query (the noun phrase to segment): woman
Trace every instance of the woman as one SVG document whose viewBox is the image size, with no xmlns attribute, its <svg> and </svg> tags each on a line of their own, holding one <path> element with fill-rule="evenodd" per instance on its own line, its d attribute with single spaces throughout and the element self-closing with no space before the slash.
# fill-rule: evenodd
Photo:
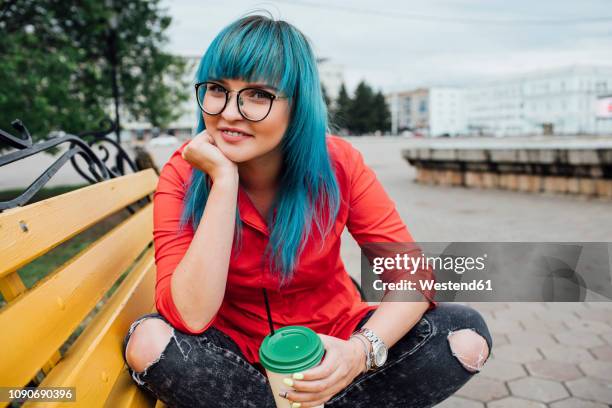
<svg viewBox="0 0 612 408">
<path fill-rule="evenodd" d="M 340 237 L 345 225 L 360 245 L 375 242 L 413 242 L 390 199 L 357 150 L 341 138 L 326 135 L 327 121 L 315 59 L 306 38 L 292 25 L 261 16 L 249 16 L 232 23 L 218 34 L 199 63 L 196 90 L 200 111 L 197 136 L 177 150 L 163 168 L 154 199 L 154 239 L 157 270 L 156 305 L 159 314 L 145 315 L 133 323 L 124 341 L 124 354 L 134 380 L 171 406 L 252 407 L 274 407 L 273 395 L 258 356 L 258 346 L 269 331 L 262 289 L 266 290 L 274 326 L 304 325 L 318 333 L 327 351 L 321 365 L 294 375 L 280 395 L 297 407 L 311 407 L 324 403 L 330 407 L 382 407 L 431 406 L 451 395 L 482 367 L 491 346 L 491 338 L 482 317 L 472 309 L 457 305 L 436 305 L 427 292 L 415 302 L 387 302 L 374 307 L 362 302 L 340 258 Z M 374 358 L 375 351 L 388 350 L 388 360 Z M 426 276 L 430 271 L 418 271 L 417 276 Z"/>
</svg>

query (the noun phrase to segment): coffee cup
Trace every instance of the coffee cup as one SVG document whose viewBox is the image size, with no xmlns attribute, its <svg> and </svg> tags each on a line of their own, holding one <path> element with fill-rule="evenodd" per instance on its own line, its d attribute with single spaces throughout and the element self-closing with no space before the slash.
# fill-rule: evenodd
<svg viewBox="0 0 612 408">
<path fill-rule="evenodd" d="M 271 386 L 277 408 L 291 408 L 291 402 L 279 395 L 281 389 L 290 389 L 283 381 L 286 377 L 292 379 L 292 374 L 304 371 L 318 365 L 321 361 L 325 352 L 322 341 L 314 331 L 304 326 L 285 326 L 264 338 L 259 350 L 260 361 L 265 370 Z M 316 408 L 323 408 L 322 404 Z"/>
</svg>

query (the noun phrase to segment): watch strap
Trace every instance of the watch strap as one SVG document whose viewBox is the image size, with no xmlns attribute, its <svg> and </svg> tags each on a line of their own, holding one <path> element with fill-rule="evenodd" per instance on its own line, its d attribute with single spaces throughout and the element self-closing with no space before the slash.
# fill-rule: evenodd
<svg viewBox="0 0 612 408">
<path fill-rule="evenodd" d="M 350 337 L 350 339 L 354 337 L 358 339 L 361 344 L 363 345 L 365 353 L 365 364 L 366 368 L 365 372 L 369 371 L 371 369 L 372 365 L 372 356 L 371 356 L 369 340 L 365 338 L 361 333 L 355 332 Z"/>
<path fill-rule="evenodd" d="M 387 350 L 387 347 L 383 340 L 378 337 L 373 331 L 367 328 L 362 328 L 356 332 L 356 333 L 361 335 L 367 339 L 372 345 L 372 350 L 370 354 L 370 368 L 374 367 L 378 368 L 374 354 L 376 349 L 379 347 L 383 347 Z"/>
</svg>

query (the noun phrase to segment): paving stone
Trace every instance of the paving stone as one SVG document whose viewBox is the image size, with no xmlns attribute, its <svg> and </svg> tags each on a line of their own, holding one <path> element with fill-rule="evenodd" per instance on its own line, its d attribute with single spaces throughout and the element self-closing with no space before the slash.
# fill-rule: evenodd
<svg viewBox="0 0 612 408">
<path fill-rule="evenodd" d="M 481 313 L 481 315 L 486 322 L 495 318 L 493 312 L 491 311 L 485 311 L 477 310 L 480 315 Z"/>
<path fill-rule="evenodd" d="M 508 384 L 513 396 L 522 397 L 547 403 L 561 399 L 569 396 L 569 395 L 563 385 L 555 381 L 531 377 L 528 377 L 511 381 Z"/>
<path fill-rule="evenodd" d="M 525 363 L 533 361 L 541 360 L 542 356 L 535 347 L 508 344 L 498 347 L 494 347 L 492 350 L 492 355 L 498 359 L 518 363 Z"/>
<path fill-rule="evenodd" d="M 572 313 L 576 313 L 590 309 L 585 303 L 575 302 L 555 302 L 553 303 L 542 303 L 547 309 L 553 311 L 557 312 Z"/>
<path fill-rule="evenodd" d="M 471 303 L 467 303 L 467 304 L 480 312 L 487 311 L 491 311 L 506 310 L 510 307 L 507 303 L 495 302 L 473 302 Z"/>
<path fill-rule="evenodd" d="M 503 399 L 494 401 L 487 404 L 487 408 L 514 408 L 518 407 L 525 408 L 546 408 L 545 404 L 538 402 L 515 397 L 508 397 Z"/>
<path fill-rule="evenodd" d="M 610 332 L 612 329 L 609 324 L 601 322 L 590 320 L 580 320 L 580 321 L 572 323 L 569 328 L 573 331 L 585 332 L 599 334 L 604 334 Z"/>
<path fill-rule="evenodd" d="M 520 322 L 521 326 L 528 332 L 541 332 L 553 334 L 566 331 L 569 329 L 563 322 L 553 321 L 543 321 L 539 319 L 521 319 Z"/>
<path fill-rule="evenodd" d="M 551 310 L 543 312 L 535 312 L 535 318 L 545 321 L 553 321 L 564 322 L 568 324 L 579 321 L 579 318 L 573 313 L 569 313 L 566 311 L 562 311 Z"/>
<path fill-rule="evenodd" d="M 600 337 L 606 342 L 610 345 L 612 345 L 612 332 L 610 333 L 601 334 Z"/>
<path fill-rule="evenodd" d="M 486 321 L 490 331 L 493 331 L 499 333 L 506 334 L 511 333 L 520 332 L 524 331 L 522 327 L 516 319 L 508 320 L 509 319 L 500 320 L 497 318 L 493 319 L 490 319 Z"/>
<path fill-rule="evenodd" d="M 528 363 L 525 366 L 532 377 L 533 376 L 558 381 L 565 381 L 578 379 L 584 376 L 577 367 L 576 365 L 552 360 L 542 360 Z"/>
<path fill-rule="evenodd" d="M 566 382 L 566 384 L 573 396 L 606 404 L 612 404 L 612 386 L 605 381 L 595 378 L 585 377 L 577 380 Z"/>
<path fill-rule="evenodd" d="M 481 370 L 480 375 L 494 379 L 504 381 L 520 378 L 527 376 L 527 372 L 525 370 L 520 364 L 502 360 L 497 358 L 491 358 L 486 363 L 483 369 Z"/>
<path fill-rule="evenodd" d="M 579 399 L 573 397 L 566 399 L 549 404 L 551 408 L 608 408 L 607 405 L 595 402 Z"/>
<path fill-rule="evenodd" d="M 503 397 L 508 396 L 508 390 L 503 382 L 492 379 L 482 376 L 474 376 L 467 384 L 457 391 L 457 396 L 465 397 L 469 399 L 486 402 L 502 398 Z"/>
<path fill-rule="evenodd" d="M 525 345 L 530 346 L 543 347 L 557 344 L 557 341 L 550 335 L 546 333 L 541 333 L 530 331 L 529 332 L 509 333 L 507 335 L 510 344 L 517 345 Z"/>
<path fill-rule="evenodd" d="M 537 319 L 536 312 L 523 310 L 517 310 L 513 308 L 502 310 L 494 311 L 495 318 L 500 321 L 510 322 L 514 322 L 523 319 Z M 539 312 L 545 313 L 545 311 L 541 311 Z"/>
<path fill-rule="evenodd" d="M 567 331 L 567 332 L 555 334 L 556 339 L 561 343 L 570 346 L 588 348 L 603 345 L 604 343 L 596 334 L 584 332 L 572 331 Z"/>
<path fill-rule="evenodd" d="M 586 307 L 590 309 L 595 309 L 612 310 L 612 304 L 605 302 L 597 302 L 590 301 L 586 302 L 581 303 Z"/>
<path fill-rule="evenodd" d="M 484 408 L 484 403 L 463 398 L 455 396 L 451 396 L 439 404 L 435 405 L 436 408 Z"/>
<path fill-rule="evenodd" d="M 609 362 L 601 361 L 592 361 L 588 362 L 580 363 L 580 367 L 584 372 L 587 376 L 601 379 L 607 381 L 612 385 L 612 366 Z"/>
<path fill-rule="evenodd" d="M 596 347 L 590 349 L 591 353 L 595 356 L 597 360 L 604 361 L 612 362 L 612 346 L 608 345 L 605 345 Z"/>
<path fill-rule="evenodd" d="M 490 331 L 491 335 L 493 339 L 493 347 L 498 347 L 509 343 L 509 341 L 506 335 L 496 332 Z"/>
<path fill-rule="evenodd" d="M 589 309 L 581 311 L 575 313 L 581 318 L 592 321 L 596 321 L 609 324 L 608 325 L 612 324 L 612 310 L 604 309 L 593 309 L 589 308 Z"/>
<path fill-rule="evenodd" d="M 519 303 L 514 303 L 509 305 L 508 310 L 527 312 L 538 312 L 547 311 L 551 308 L 544 302 L 521 302 Z"/>
<path fill-rule="evenodd" d="M 540 350 L 546 359 L 576 364 L 594 360 L 594 357 L 586 349 L 561 345 L 542 347 Z"/>
</svg>

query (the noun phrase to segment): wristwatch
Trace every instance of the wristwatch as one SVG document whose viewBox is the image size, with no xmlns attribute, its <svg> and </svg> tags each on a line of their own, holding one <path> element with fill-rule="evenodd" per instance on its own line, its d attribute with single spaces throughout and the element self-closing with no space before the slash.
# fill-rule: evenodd
<svg viewBox="0 0 612 408">
<path fill-rule="evenodd" d="M 366 328 L 362 328 L 352 335 L 361 335 L 358 337 L 364 337 L 372 346 L 370 351 L 368 346 L 368 351 L 366 354 L 366 364 L 367 372 L 373 368 L 380 368 L 386 361 L 388 353 L 388 349 L 384 342 L 371 330 Z"/>
</svg>

